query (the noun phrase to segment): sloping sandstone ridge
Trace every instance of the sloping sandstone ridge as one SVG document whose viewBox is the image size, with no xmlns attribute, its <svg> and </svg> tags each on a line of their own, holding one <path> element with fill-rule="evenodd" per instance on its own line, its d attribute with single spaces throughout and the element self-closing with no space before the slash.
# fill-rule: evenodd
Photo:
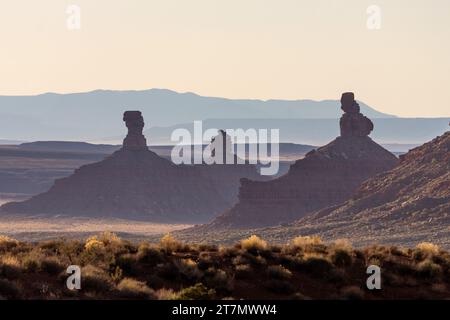
<svg viewBox="0 0 450 320">
<path fill-rule="evenodd" d="M 289 171 L 286 175 L 274 180 L 265 182 L 242 179 L 238 203 L 208 225 L 201 228 L 208 229 L 221 229 L 248 228 L 272 226 L 294 221 L 316 210 L 341 203 L 349 198 L 360 184 L 369 178 L 391 169 L 397 164 L 398 160 L 395 156 L 380 146 L 368 137 L 373 128 L 372 122 L 361 114 L 353 93 L 343 93 L 341 101 L 344 114 L 340 120 L 341 136 L 325 146 L 311 152 L 291 166 Z"/>
<path fill-rule="evenodd" d="M 216 166 L 198 165 L 176 165 L 169 161 L 160 157 L 148 149 L 146 140 L 142 133 L 144 123 L 141 113 L 137 111 L 126 111 L 123 118 L 129 130 L 128 134 L 124 140 L 123 147 L 101 162 L 82 166 L 69 177 L 57 180 L 49 191 L 23 202 L 6 204 L 0 208 L 2 212 L 7 213 L 84 216 L 97 217 L 113 217 L 143 219 L 158 222 L 169 222 L 173 223 L 190 222 L 201 223 L 209 220 L 215 215 L 230 207 L 236 202 L 240 178 L 247 177 L 258 179 L 259 176 L 255 167 L 251 165 L 228 165 L 226 170 L 218 171 Z"/>
<path fill-rule="evenodd" d="M 429 241 L 450 248 L 450 131 L 432 141 L 414 149 L 401 157 L 400 164 L 392 170 L 367 181 L 358 190 L 351 199 L 340 205 L 322 210 L 283 229 L 270 231 L 276 234 L 288 234 L 300 232 L 304 234 L 319 234 L 326 238 L 350 238 L 362 245 L 373 242 L 386 243 L 394 243 L 410 246 L 422 241 Z"/>
</svg>

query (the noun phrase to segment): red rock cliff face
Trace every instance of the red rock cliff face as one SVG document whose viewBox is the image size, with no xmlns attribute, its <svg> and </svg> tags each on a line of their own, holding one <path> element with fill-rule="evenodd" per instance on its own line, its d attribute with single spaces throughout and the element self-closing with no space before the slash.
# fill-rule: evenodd
<svg viewBox="0 0 450 320">
<path fill-rule="evenodd" d="M 347 93 L 343 95 L 343 109 L 346 113 L 341 121 L 341 129 L 342 135 L 327 145 L 307 154 L 305 158 L 297 161 L 285 176 L 266 182 L 258 182 L 242 179 L 239 195 L 239 203 L 213 221 L 208 227 L 215 228 L 248 228 L 270 226 L 291 222 L 319 209 L 340 203 L 348 199 L 361 183 L 369 178 L 394 167 L 398 161 L 396 157 L 373 141 L 367 136 L 373 128 L 371 121 L 359 113 L 359 105 Z"/>
</svg>

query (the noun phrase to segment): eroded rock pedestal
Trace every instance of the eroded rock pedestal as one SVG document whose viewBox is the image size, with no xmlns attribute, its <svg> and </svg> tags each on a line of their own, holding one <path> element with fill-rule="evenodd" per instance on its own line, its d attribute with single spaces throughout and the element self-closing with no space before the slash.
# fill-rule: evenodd
<svg viewBox="0 0 450 320">
<path fill-rule="evenodd" d="M 142 115 L 140 111 L 126 111 L 123 117 L 123 121 L 125 122 L 128 129 L 128 133 L 126 137 L 123 142 L 123 149 L 147 149 L 147 142 L 143 134 L 143 129 L 145 124 Z"/>
<path fill-rule="evenodd" d="M 248 228 L 270 226 L 291 222 L 319 209 L 338 204 L 348 199 L 362 182 L 375 175 L 393 168 L 398 160 L 395 156 L 370 139 L 368 135 L 373 129 L 373 123 L 361 114 L 352 93 L 345 93 L 342 98 L 342 108 L 345 113 L 341 119 L 341 136 L 325 146 L 310 152 L 302 159 L 293 164 L 286 175 L 274 180 L 266 182 L 257 182 L 242 178 L 239 196 L 239 202 L 232 208 L 214 220 L 207 228 Z"/>
</svg>

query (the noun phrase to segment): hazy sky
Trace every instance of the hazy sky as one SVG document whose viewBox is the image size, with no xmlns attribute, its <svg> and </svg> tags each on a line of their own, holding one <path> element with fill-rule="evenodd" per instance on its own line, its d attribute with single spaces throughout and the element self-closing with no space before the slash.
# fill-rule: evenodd
<svg viewBox="0 0 450 320">
<path fill-rule="evenodd" d="M 190 91 L 203 95 L 233 98 L 284 99 L 337 99 L 343 91 L 355 91 L 357 98 L 384 112 L 405 116 L 450 116 L 450 0 L 188 0 L 0 0 L 0 95 L 36 94 L 46 92 L 78 92 L 99 89 L 133 89 L 166 88 L 182 92 Z M 70 31 L 66 25 L 66 9 L 71 3 L 81 7 L 81 30 Z M 371 5 L 379 5 L 382 14 L 380 30 L 368 30 L 366 9 Z"/>
</svg>

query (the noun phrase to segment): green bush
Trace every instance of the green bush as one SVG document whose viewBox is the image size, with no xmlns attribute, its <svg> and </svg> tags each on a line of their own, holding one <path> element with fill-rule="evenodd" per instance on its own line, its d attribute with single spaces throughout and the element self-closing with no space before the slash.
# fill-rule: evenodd
<svg viewBox="0 0 450 320">
<path fill-rule="evenodd" d="M 197 283 L 196 285 L 184 289 L 179 292 L 176 297 L 177 300 L 210 300 L 214 298 L 216 293 L 214 289 L 209 289 L 204 285 L 201 283 Z"/>
</svg>

